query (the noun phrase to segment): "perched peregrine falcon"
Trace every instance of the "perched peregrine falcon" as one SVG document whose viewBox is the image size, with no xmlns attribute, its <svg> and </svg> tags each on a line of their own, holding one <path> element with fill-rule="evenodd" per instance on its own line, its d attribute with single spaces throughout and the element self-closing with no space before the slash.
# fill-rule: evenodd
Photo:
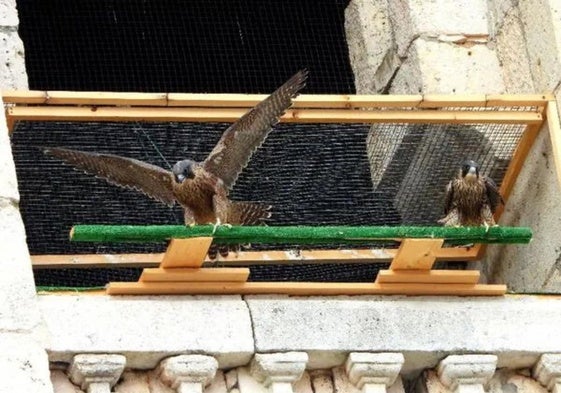
<svg viewBox="0 0 561 393">
<path fill-rule="evenodd" d="M 247 202 L 233 202 L 229 200 L 228 195 L 238 176 L 249 161 L 253 153 L 264 141 L 271 130 L 305 85 L 308 73 L 305 69 L 298 72 L 268 97 L 246 113 L 226 130 L 214 148 L 203 162 L 196 162 L 188 159 L 177 162 L 170 171 L 141 161 L 109 154 L 99 154 L 59 148 L 46 148 L 44 152 L 60 159 L 84 171 L 102 178 L 115 185 L 138 190 L 150 197 L 169 205 L 178 203 L 184 208 L 184 220 L 186 225 L 214 223 L 248 225 L 258 224 L 270 216 L 269 207 Z"/>
<path fill-rule="evenodd" d="M 490 178 L 480 175 L 478 164 L 470 160 L 463 163 L 455 179 L 449 182 L 446 188 L 445 205 L 444 211 L 446 216 L 438 221 L 446 226 L 480 226 L 482 225 L 487 227 L 495 225 L 493 214 L 499 204 L 504 202 L 494 181 Z"/>
</svg>

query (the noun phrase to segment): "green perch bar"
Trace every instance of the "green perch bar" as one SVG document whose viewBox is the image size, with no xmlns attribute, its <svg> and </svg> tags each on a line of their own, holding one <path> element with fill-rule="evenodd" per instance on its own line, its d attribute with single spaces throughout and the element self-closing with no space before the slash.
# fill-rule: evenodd
<svg viewBox="0 0 561 393">
<path fill-rule="evenodd" d="M 390 241 L 405 238 L 414 239 L 443 238 L 450 243 L 456 244 L 469 243 L 529 243 L 532 237 L 532 230 L 527 227 L 491 227 L 487 229 L 483 227 L 433 227 L 411 226 L 236 226 L 230 227 L 222 225 L 215 228 L 211 225 L 199 225 L 191 227 L 180 225 L 76 225 L 71 229 L 70 236 L 71 241 L 94 242 L 157 242 L 166 241 L 172 238 L 213 237 L 216 243 L 231 244 L 261 243 L 266 244 L 282 243 L 289 244 L 322 244 L 337 243 L 352 244 L 383 240 Z"/>
</svg>

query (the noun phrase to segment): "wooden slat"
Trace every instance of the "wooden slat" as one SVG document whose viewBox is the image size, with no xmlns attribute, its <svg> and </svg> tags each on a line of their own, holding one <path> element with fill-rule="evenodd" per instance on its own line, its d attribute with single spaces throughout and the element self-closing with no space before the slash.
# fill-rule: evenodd
<svg viewBox="0 0 561 393">
<path fill-rule="evenodd" d="M 504 199 L 506 201 L 510 195 L 527 156 L 541 128 L 541 125 L 528 125 L 519 142 L 512 156 L 512 158 L 504 177 L 501 183 L 500 192 Z M 499 205 L 494 215 L 496 220 L 498 221 L 504 209 L 504 205 Z"/>
<path fill-rule="evenodd" d="M 292 108 L 323 108 L 327 109 L 360 108 L 395 108 L 400 107 L 405 108 L 418 106 L 422 99 L 422 95 L 311 95 L 300 95 L 293 100 Z M 200 94 L 178 93 L 168 93 L 168 105 L 174 107 L 180 106 L 183 107 L 226 107 L 251 108 L 269 95 L 263 94 Z"/>
<path fill-rule="evenodd" d="M 33 255 L 31 257 L 32 265 L 34 269 L 52 268 L 101 268 L 124 267 L 157 267 L 163 258 L 164 253 L 128 253 L 126 254 L 77 254 L 61 255 L 55 254 Z"/>
<path fill-rule="evenodd" d="M 407 111 L 383 110 L 303 109 L 293 109 L 288 111 L 282 116 L 281 121 L 291 123 L 490 123 L 513 124 L 540 124 L 543 120 L 542 114 L 530 111 L 458 111 L 424 110 Z M 12 120 L 49 121 L 153 121 L 164 122 L 168 121 L 233 122 L 242 116 L 247 111 L 242 108 L 194 108 L 138 107 L 123 108 L 117 107 L 95 107 L 27 106 L 8 107 L 8 115 Z"/>
<path fill-rule="evenodd" d="M 139 280 L 146 282 L 163 282 L 167 281 L 186 282 L 244 282 L 248 279 L 250 272 L 249 268 L 193 268 L 151 269 L 144 269 Z"/>
<path fill-rule="evenodd" d="M 17 90 L 8 90 L 6 91 L 2 91 L 3 103 L 26 104 L 44 104 L 47 100 L 47 91 L 39 91 Z"/>
<path fill-rule="evenodd" d="M 160 266 L 163 268 L 196 267 L 200 267 L 203 263 L 208 252 L 208 250 L 212 242 L 212 237 L 198 237 L 200 238 L 178 239 L 171 239 Z"/>
<path fill-rule="evenodd" d="M 555 167 L 559 183 L 561 184 L 561 128 L 559 115 L 556 101 L 549 101 L 547 108 L 547 118 L 550 137 L 552 145 L 552 149 Z"/>
<path fill-rule="evenodd" d="M 66 91 L 48 91 L 45 104 L 58 105 L 66 105 L 70 104 L 77 105 L 105 105 L 128 106 L 167 106 L 167 93 L 139 93 L 117 92 L 88 92 Z"/>
<path fill-rule="evenodd" d="M 304 250 L 297 252 L 289 250 L 283 251 L 242 251 L 238 253 L 230 253 L 228 257 L 219 256 L 219 262 L 224 265 L 235 266 L 244 266 L 258 264 L 291 264 L 304 262 L 308 264 L 321 263 L 389 263 L 395 256 L 398 249 L 344 249 L 340 250 Z M 31 255 L 33 269 L 50 268 L 130 267 L 157 267 L 163 257 L 164 253 L 154 253 L 152 254 L 81 254 L 59 255 Z M 439 249 L 436 255 L 438 261 L 472 261 L 477 257 L 476 246 L 468 249 L 457 247 Z M 207 257 L 206 262 L 211 262 Z"/>
<path fill-rule="evenodd" d="M 31 104 L 57 104 L 72 105 L 88 103 L 92 105 L 128 105 L 133 106 L 162 105 L 192 107 L 201 106 L 230 107 L 252 107 L 269 95 L 267 94 L 225 94 L 179 93 L 96 92 L 54 91 L 2 91 L 4 103 Z M 514 94 L 464 95 L 442 95 L 438 94 L 420 95 L 318 95 L 304 94 L 297 97 L 294 101 L 294 108 L 337 108 L 426 107 L 463 106 L 467 107 L 482 106 L 492 107 L 497 106 L 505 107 L 512 106 L 545 106 L 547 101 L 554 100 L 553 94 Z"/>
<path fill-rule="evenodd" d="M 404 239 L 401 244 L 395 257 L 391 264 L 390 269 L 395 270 L 406 269 L 421 269 L 428 270 L 432 268 L 439 250 L 442 246 L 444 242 L 444 239 Z"/>
<path fill-rule="evenodd" d="M 485 107 L 487 102 L 485 94 L 474 95 L 460 95 L 438 94 L 425 94 L 418 107 L 423 108 L 459 107 Z"/>
<path fill-rule="evenodd" d="M 486 94 L 486 107 L 499 107 L 522 106 L 534 106 L 545 107 L 548 101 L 549 101 L 555 98 L 552 94 Z"/>
<path fill-rule="evenodd" d="M 444 283 L 451 284 L 476 284 L 479 280 L 480 272 L 476 270 L 392 270 L 380 270 L 375 281 L 378 283 L 431 283 L 440 284 Z"/>
<path fill-rule="evenodd" d="M 447 295 L 470 296 L 494 296 L 506 294 L 506 285 L 477 285 L 455 284 L 421 284 L 401 283 L 397 284 L 353 283 L 331 282 L 327 283 L 309 282 L 249 282 L 241 283 L 227 282 L 223 283 L 209 282 L 195 282 L 191 283 L 179 282 L 112 282 L 107 285 L 107 293 L 111 295 L 138 295 L 161 294 L 283 294 L 304 296 L 317 295 L 372 295 L 376 294 L 397 295 Z"/>
</svg>

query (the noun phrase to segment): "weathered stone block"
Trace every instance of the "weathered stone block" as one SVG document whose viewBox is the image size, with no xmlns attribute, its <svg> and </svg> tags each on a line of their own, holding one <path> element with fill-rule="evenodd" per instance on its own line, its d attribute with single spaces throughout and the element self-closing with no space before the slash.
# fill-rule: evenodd
<svg viewBox="0 0 561 393">
<path fill-rule="evenodd" d="M 9 27 L 16 28 L 19 24 L 19 22 L 16 5 L 16 0 L 0 0 L 0 28 L 5 27 Z"/>
<path fill-rule="evenodd" d="M 250 316 L 245 302 L 238 296 L 136 296 L 131 297 L 89 296 L 39 296 L 39 304 L 51 336 L 49 348 L 51 361 L 69 361 L 74 353 L 111 351 L 127 356 L 127 367 L 142 369 L 154 368 L 163 358 L 182 353 L 204 353 L 216 357 L 221 368 L 229 368 L 249 363 L 254 350 Z"/>
<path fill-rule="evenodd" d="M 351 65 L 353 69 L 357 94 L 375 94 L 384 90 L 400 63 L 394 43 L 392 27 L 390 19 L 387 0 L 370 1 L 366 0 L 352 0 L 345 10 L 345 27 Z"/>
<path fill-rule="evenodd" d="M 489 298 L 453 297 L 411 297 L 389 296 L 319 297 L 247 296 L 246 300 L 251 310 L 254 329 L 256 351 L 265 353 L 276 351 L 306 351 L 309 356 L 308 369 L 334 367 L 343 364 L 349 352 L 402 352 L 405 359 L 402 374 L 432 367 L 444 356 L 461 352 L 465 353 L 481 351 L 482 345 L 488 353 L 498 353 L 500 367 L 507 365 L 514 368 L 532 366 L 541 354 L 561 349 L 561 300 L 555 297 L 543 299 L 529 296 Z"/>
<path fill-rule="evenodd" d="M 423 0 L 393 0 L 389 2 L 391 19 L 395 30 L 395 38 L 400 56 L 405 56 L 408 48 L 414 39 L 421 36 L 428 37 L 436 37 L 450 35 L 455 36 L 459 35 L 468 36 L 485 36 L 489 34 L 487 0 L 457 0 L 453 2 L 442 0 L 427 1 Z"/>
<path fill-rule="evenodd" d="M 519 2 L 519 7 L 527 44 L 528 54 L 535 87 L 540 92 L 552 91 L 559 83 L 561 78 L 561 3 L 557 0 L 527 0 Z"/>
<path fill-rule="evenodd" d="M 3 376 L 0 380 L 0 392 L 5 393 L 23 392 L 44 393 L 53 393 L 53 388 L 50 379 L 47 354 L 40 344 L 34 340 L 27 334 L 0 333 L 0 368 Z"/>
<path fill-rule="evenodd" d="M 528 51 L 518 8 L 512 7 L 504 17 L 501 28 L 496 36 L 496 50 L 498 58 L 502 67 L 502 73 L 505 86 L 506 92 L 511 93 L 536 93 L 534 86 L 528 56 Z"/>
<path fill-rule="evenodd" d="M 25 66 L 23 43 L 15 30 L 0 30 L 0 89 L 17 89 L 24 90 L 28 88 L 27 76 Z"/>
<path fill-rule="evenodd" d="M 0 231 L 2 235 L 0 239 L 0 249 L 2 253 L 0 260 L 0 314 L 0 331 L 27 332 L 31 333 L 33 329 L 39 326 L 41 321 L 39 309 L 36 302 L 36 294 L 29 253 L 25 239 L 25 232 L 19 211 L 12 201 L 4 198 L 0 198 Z"/>
<path fill-rule="evenodd" d="M 390 92 L 394 94 L 408 94 L 431 93 L 451 94 L 458 93 L 503 93 L 505 89 L 500 66 L 496 53 L 485 45 L 477 44 L 470 47 L 418 38 L 413 43 L 409 50 L 407 58 L 402 64 L 393 81 Z"/>
</svg>

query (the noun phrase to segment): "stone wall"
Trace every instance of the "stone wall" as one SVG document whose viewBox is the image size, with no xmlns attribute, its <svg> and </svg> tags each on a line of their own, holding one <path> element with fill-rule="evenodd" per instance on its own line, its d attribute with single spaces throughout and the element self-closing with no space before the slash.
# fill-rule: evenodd
<svg viewBox="0 0 561 393">
<path fill-rule="evenodd" d="M 554 92 L 558 100 L 561 96 L 561 3 L 557 0 L 463 0 L 459 1 L 437 0 L 352 0 L 346 12 L 346 28 L 357 93 L 370 94 L 385 92 L 396 94 L 429 94 L 438 93 L 461 94 L 525 93 Z M 560 183 L 555 170 L 551 144 L 547 129 L 543 129 L 520 175 L 500 222 L 504 225 L 531 226 L 534 232 L 534 242 L 529 246 L 491 246 L 482 269 L 487 282 L 506 283 L 511 290 L 518 292 L 561 292 L 561 212 Z M 390 165 L 399 144 L 407 133 L 390 133 L 374 125 L 368 139 L 368 150 L 374 187 L 378 185 L 384 169 Z M 405 213 L 409 206 L 397 206 Z M 416 177 L 413 173 L 405 177 Z"/>
<path fill-rule="evenodd" d="M 15 168 L 12 156 L 5 116 L 3 109 L 0 113 L 0 257 L 0 368 L 2 375 L 0 379 L 0 392 L 5 393 L 21 392 L 48 393 L 53 391 L 49 378 L 48 358 L 45 349 L 47 337 L 37 302 L 29 254 L 26 243 L 25 229 L 18 209 L 19 197 Z M 18 18 L 14 0 L 0 0 L 0 89 L 27 89 L 27 84 L 22 43 L 17 34 Z"/>
</svg>

